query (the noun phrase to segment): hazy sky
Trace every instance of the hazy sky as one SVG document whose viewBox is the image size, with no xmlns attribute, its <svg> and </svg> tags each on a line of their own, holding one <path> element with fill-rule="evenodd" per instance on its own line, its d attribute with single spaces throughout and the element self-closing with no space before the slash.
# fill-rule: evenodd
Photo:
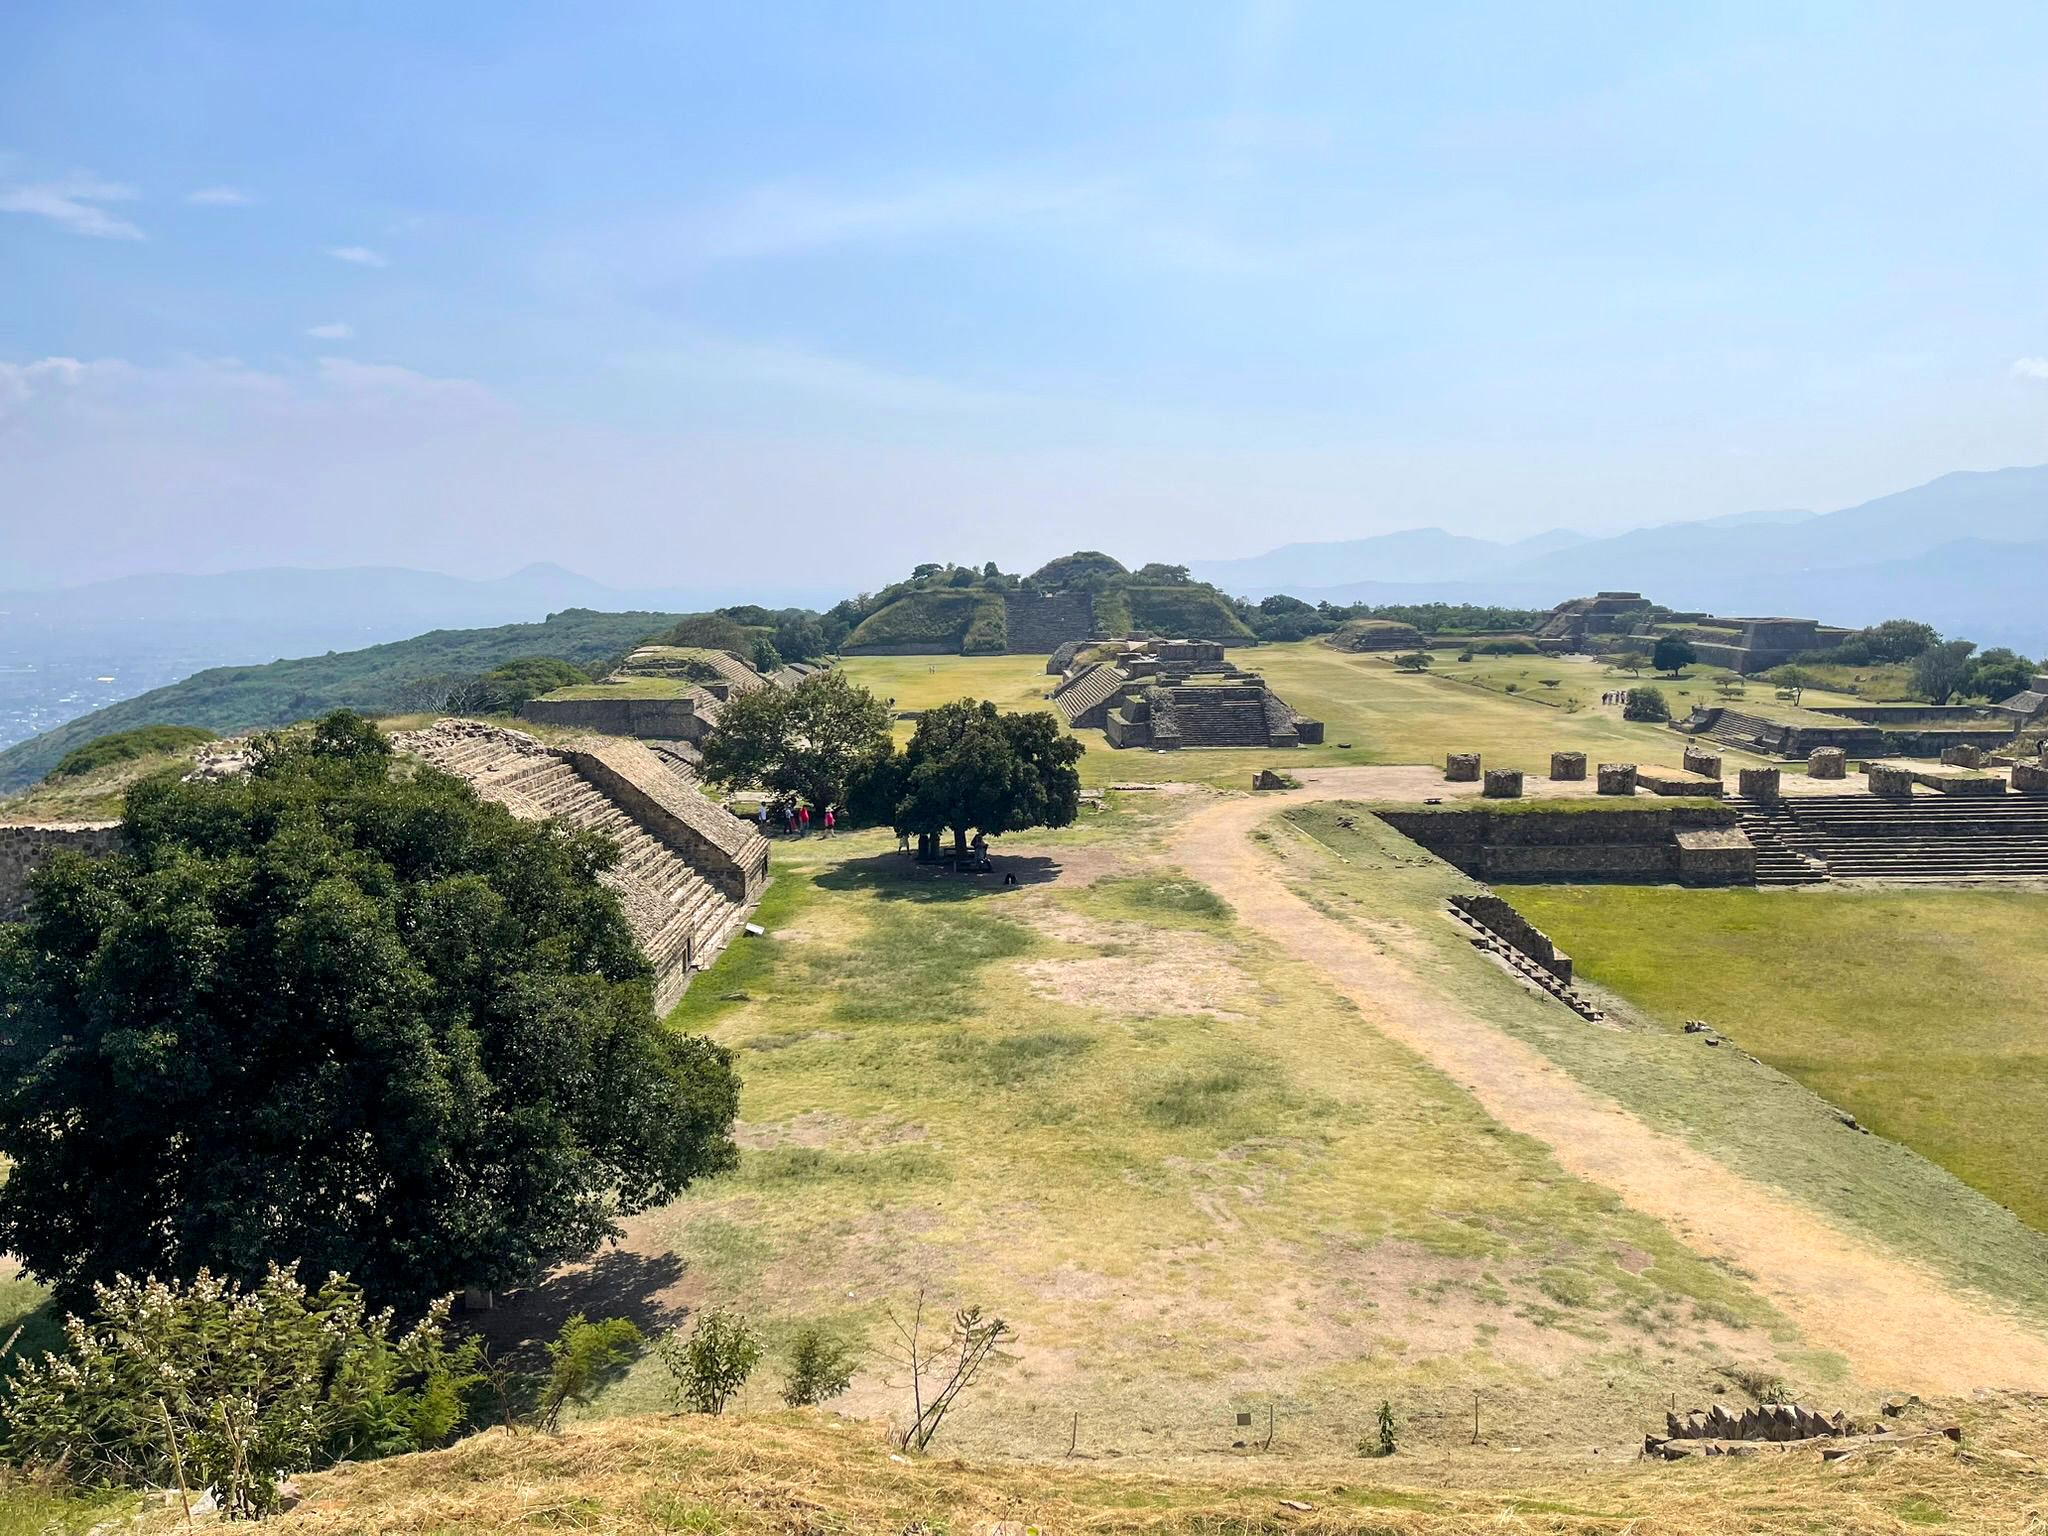
<svg viewBox="0 0 2048 1536">
<path fill-rule="evenodd" d="M 618 583 L 671 585 L 760 567 L 868 586 L 925 557 L 1032 563 L 1078 544 L 1178 560 L 1431 524 L 1488 535 L 1637 524 L 1762 507 L 1844 505 L 1952 470 L 2048 461 L 2048 6 L 1295 3 L 842 4 L 176 3 L 0 6 L 0 582 L 286 563 L 398 562 L 483 576 L 546 557 Z"/>
</svg>

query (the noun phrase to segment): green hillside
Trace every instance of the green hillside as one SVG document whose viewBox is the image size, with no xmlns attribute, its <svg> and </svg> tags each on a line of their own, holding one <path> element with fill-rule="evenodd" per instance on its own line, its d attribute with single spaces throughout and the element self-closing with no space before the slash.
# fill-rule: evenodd
<svg viewBox="0 0 2048 1536">
<path fill-rule="evenodd" d="M 573 608 L 550 616 L 545 622 L 469 630 L 444 630 L 364 649 L 252 666 L 211 669 L 78 718 L 0 753 L 0 792 L 19 789 L 40 779 L 71 751 L 92 740 L 150 724 L 194 725 L 222 734 L 289 723 L 338 707 L 384 713 L 403 707 L 406 688 L 425 679 L 486 671 L 510 661 L 545 655 L 584 665 L 606 661 L 676 624 L 679 615 L 647 612 L 607 613 Z"/>
<path fill-rule="evenodd" d="M 1250 642 L 1254 633 L 1235 614 L 1228 599 L 1212 587 L 1197 585 L 1147 585 L 1133 582 L 1121 588 L 1134 627 L 1168 636 Z"/>
<path fill-rule="evenodd" d="M 1003 646 L 1003 608 L 1000 593 L 978 588 L 940 588 L 911 591 L 862 620 L 845 642 L 850 647 L 890 647 L 927 646 L 954 654 L 973 649 L 1001 652 Z"/>
</svg>

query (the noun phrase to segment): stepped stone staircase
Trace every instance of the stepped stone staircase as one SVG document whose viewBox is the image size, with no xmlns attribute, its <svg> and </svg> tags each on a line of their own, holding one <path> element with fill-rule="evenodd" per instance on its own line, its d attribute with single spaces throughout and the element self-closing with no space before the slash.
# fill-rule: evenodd
<svg viewBox="0 0 2048 1536">
<path fill-rule="evenodd" d="M 1006 638 L 1005 649 L 1008 654 L 1050 654 L 1069 641 L 1087 639 L 1094 631 L 1093 595 L 1084 591 L 1054 593 L 1011 593 L 1004 596 Z"/>
<path fill-rule="evenodd" d="M 1864 795 L 1792 797 L 1767 807 L 1741 800 L 1732 801 L 1758 854 L 1758 884 L 1796 884 L 1828 879 L 1877 879 L 1906 882 L 1942 882 L 2048 878 L 2048 795 L 2017 794 L 1991 798 L 1956 799 L 1920 794 L 1907 801 Z"/>
<path fill-rule="evenodd" d="M 1077 728 L 1101 725 L 1105 706 L 1129 681 L 1128 675 L 1118 667 L 1105 663 L 1088 670 L 1056 690 L 1053 699 L 1069 725 Z"/>
<path fill-rule="evenodd" d="M 709 802 L 644 750 L 609 741 L 597 747 L 552 747 L 523 733 L 469 721 L 445 721 L 394 739 L 399 748 L 465 780 L 524 820 L 549 818 L 609 837 L 619 849 L 618 862 L 598 878 L 617 893 L 640 946 L 655 970 L 656 1009 L 664 1014 L 680 999 L 694 973 L 706 967 L 741 928 L 765 881 L 766 843 L 755 832 Z M 691 796 L 707 814 L 703 816 L 677 796 Z"/>
<path fill-rule="evenodd" d="M 1786 755 L 1784 741 L 1787 733 L 1785 727 L 1744 712 L 1718 706 L 1712 724 L 1694 734 L 1700 738 L 1766 756 L 1780 757 Z"/>
</svg>

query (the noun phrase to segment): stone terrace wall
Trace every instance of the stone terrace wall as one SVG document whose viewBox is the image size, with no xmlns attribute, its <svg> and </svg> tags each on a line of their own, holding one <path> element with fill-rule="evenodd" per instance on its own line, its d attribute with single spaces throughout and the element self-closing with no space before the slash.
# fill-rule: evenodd
<svg viewBox="0 0 2048 1536">
<path fill-rule="evenodd" d="M 671 698 L 559 699 L 535 698 L 521 707 L 522 717 L 544 724 L 623 737 L 646 737 L 697 741 L 708 733 L 710 723 L 698 712 L 696 701 L 688 697 Z"/>
<path fill-rule="evenodd" d="M 59 851 L 77 851 L 94 857 L 113 852 L 120 844 L 120 823 L 114 822 L 50 824 L 0 824 L 0 921 L 16 919 L 25 907 L 28 876 Z"/>
<path fill-rule="evenodd" d="M 1546 936 L 1505 900 L 1489 891 L 1476 894 L 1452 896 L 1452 904 L 1476 919 L 1521 953 L 1567 984 L 1572 980 L 1572 960 Z"/>
<path fill-rule="evenodd" d="M 681 851 L 689 863 L 734 901 L 746 906 L 757 902 L 767 881 L 769 843 L 750 826 L 678 780 L 649 750 L 634 741 L 584 740 L 557 749 L 578 772 L 662 840 Z"/>
<path fill-rule="evenodd" d="M 1380 810 L 1380 818 L 1433 854 L 1475 878 L 1508 882 L 1564 880 L 1643 881 L 1678 880 L 1688 872 L 1682 867 L 1678 833 L 1699 829 L 1736 827 L 1739 818 L 1733 808 L 1676 806 L 1604 811 L 1529 808 L 1506 812 L 1483 808 L 1448 810 Z"/>
</svg>

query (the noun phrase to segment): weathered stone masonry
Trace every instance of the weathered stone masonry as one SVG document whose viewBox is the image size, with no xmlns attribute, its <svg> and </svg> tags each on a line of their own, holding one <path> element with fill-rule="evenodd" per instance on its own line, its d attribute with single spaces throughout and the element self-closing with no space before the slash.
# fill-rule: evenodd
<svg viewBox="0 0 2048 1536">
<path fill-rule="evenodd" d="M 26 904 L 28 876 L 60 851 L 74 851 L 98 857 L 118 848 L 121 833 L 118 821 L 56 824 L 0 824 L 0 922 L 18 917 Z"/>
</svg>

